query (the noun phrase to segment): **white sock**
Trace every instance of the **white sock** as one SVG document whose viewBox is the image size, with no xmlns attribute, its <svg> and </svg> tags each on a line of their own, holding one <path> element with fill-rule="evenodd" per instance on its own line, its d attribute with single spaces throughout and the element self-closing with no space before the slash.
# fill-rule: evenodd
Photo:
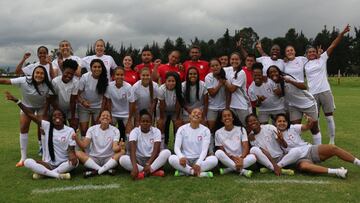
<svg viewBox="0 0 360 203">
<path fill-rule="evenodd" d="M 208 172 L 201 172 L 199 175 L 199 177 L 208 177 Z"/>
<path fill-rule="evenodd" d="M 69 172 L 70 171 L 74 169 L 75 168 L 77 167 L 75 166 L 74 166 L 69 162 L 71 161 L 66 161 L 62 163 L 58 166 L 58 167 L 52 170 L 53 171 L 60 174 L 63 173 Z"/>
<path fill-rule="evenodd" d="M 330 139 L 330 143 L 329 141 L 330 144 L 335 144 L 335 126 L 334 117 L 332 116 L 328 116 L 324 117 L 326 118 L 328 130 L 328 135 Z"/>
<path fill-rule="evenodd" d="M 334 169 L 328 168 L 328 174 L 336 174 L 338 169 Z"/>
<path fill-rule="evenodd" d="M 218 150 L 215 152 L 215 156 L 217 157 L 220 162 L 233 171 L 237 170 L 236 169 L 235 162 L 228 157 L 223 150 Z"/>
<path fill-rule="evenodd" d="M 277 164 L 278 166 L 282 168 L 288 165 L 295 163 L 301 158 L 302 152 L 299 148 L 294 148 L 290 150 Z"/>
<path fill-rule="evenodd" d="M 274 171 L 274 168 L 272 164 L 265 154 L 262 152 L 260 148 L 256 147 L 252 147 L 250 150 L 250 153 L 255 155 L 258 162 L 266 167 L 271 170 Z"/>
<path fill-rule="evenodd" d="M 109 170 L 110 169 L 111 169 L 118 165 L 118 162 L 112 158 L 110 160 L 109 158 L 109 162 L 108 160 L 99 170 L 98 168 L 98 173 L 99 175 Z"/>
<path fill-rule="evenodd" d="M 28 133 L 20 133 L 20 145 L 21 157 L 21 161 L 24 161 L 27 157 L 27 153 L 28 137 Z"/>
<path fill-rule="evenodd" d="M 153 162 L 150 167 L 151 169 L 151 173 L 157 170 L 166 164 L 167 161 L 171 154 L 171 152 L 167 149 L 165 149 L 161 151 L 158 156 Z"/>
<path fill-rule="evenodd" d="M 320 130 L 317 134 L 313 134 L 313 143 L 311 144 L 316 145 L 320 145 L 322 143 L 321 138 L 322 137 L 321 134 Z"/>
<path fill-rule="evenodd" d="M 360 166 L 360 160 L 356 158 L 355 158 L 353 163 L 358 166 Z"/>
<path fill-rule="evenodd" d="M 218 158 L 217 160 L 216 156 L 212 155 L 207 157 L 206 157 L 204 161 L 200 163 L 201 170 L 202 172 L 211 170 L 212 169 L 216 167 L 218 163 Z"/>
<path fill-rule="evenodd" d="M 247 173 L 249 171 L 245 169 L 242 169 L 240 173 L 240 175 L 243 175 Z"/>
<path fill-rule="evenodd" d="M 249 154 L 244 158 L 243 163 L 243 168 L 247 168 L 256 163 L 256 159 L 255 155 L 251 154 Z"/>
<path fill-rule="evenodd" d="M 90 169 L 99 170 L 101 167 L 90 158 L 88 158 L 88 159 L 84 164 L 85 167 Z"/>
<path fill-rule="evenodd" d="M 175 155 L 171 155 L 168 160 L 170 165 L 175 169 L 189 175 L 193 175 L 193 171 L 191 167 L 187 164 L 186 165 L 184 168 L 179 162 L 179 158 Z"/>
<path fill-rule="evenodd" d="M 133 168 L 130 157 L 129 155 L 124 155 L 120 157 L 119 162 L 121 166 L 125 169 L 129 171 L 132 171 Z M 143 167 L 141 165 L 137 164 L 138 170 L 139 172 L 143 171 Z"/>
<path fill-rule="evenodd" d="M 40 164 L 36 163 L 36 161 L 32 159 L 26 159 L 24 162 L 24 166 L 30 169 L 35 173 L 50 177 L 57 178 L 59 178 L 59 173 L 57 173 L 48 169 L 44 166 Z"/>
</svg>

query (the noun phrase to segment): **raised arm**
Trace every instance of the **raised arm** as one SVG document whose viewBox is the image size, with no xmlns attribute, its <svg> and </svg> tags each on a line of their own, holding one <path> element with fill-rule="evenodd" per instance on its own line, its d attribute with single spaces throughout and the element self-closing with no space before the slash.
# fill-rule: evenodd
<svg viewBox="0 0 360 203">
<path fill-rule="evenodd" d="M 341 41 L 344 35 L 350 31 L 350 27 L 348 23 L 342 32 L 341 32 L 331 44 L 328 48 L 327 51 L 326 50 L 328 56 L 330 56 L 335 48 L 336 48 Z"/>
<path fill-rule="evenodd" d="M 19 75 L 23 73 L 22 68 L 25 62 L 31 55 L 32 54 L 28 52 L 26 53 L 25 53 L 22 59 L 17 66 L 15 72 L 18 76 Z"/>
<path fill-rule="evenodd" d="M 262 45 L 260 41 L 257 41 L 256 45 L 255 46 L 255 47 L 262 57 L 263 56 L 267 56 L 267 55 L 264 51 L 262 47 Z"/>
<path fill-rule="evenodd" d="M 242 45 L 243 38 L 242 40 L 242 38 L 238 38 L 240 39 L 236 42 L 236 46 L 239 50 L 240 48 L 240 51 L 243 57 L 246 58 L 248 56 L 248 52 L 246 50 Z"/>
</svg>

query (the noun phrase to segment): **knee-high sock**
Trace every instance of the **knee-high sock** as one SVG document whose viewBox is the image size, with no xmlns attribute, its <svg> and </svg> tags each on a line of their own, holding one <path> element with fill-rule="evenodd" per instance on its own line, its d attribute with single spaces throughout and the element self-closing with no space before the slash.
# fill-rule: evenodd
<svg viewBox="0 0 360 203">
<path fill-rule="evenodd" d="M 313 145 L 320 145 L 322 142 L 321 138 L 322 138 L 320 130 L 318 133 L 314 134 L 313 135 Z"/>
<path fill-rule="evenodd" d="M 69 172 L 75 168 L 77 167 L 73 165 L 72 165 L 70 161 L 66 161 L 62 163 L 58 166 L 58 167 L 52 170 L 53 171 L 60 174 L 60 173 L 64 173 Z"/>
<path fill-rule="evenodd" d="M 217 166 L 218 162 L 218 158 L 217 160 L 216 156 L 213 155 L 211 156 L 206 157 L 204 161 L 202 161 L 200 165 L 201 169 L 202 172 L 210 170 Z"/>
<path fill-rule="evenodd" d="M 113 158 L 109 159 L 99 170 L 98 168 L 98 174 L 101 174 L 109 170 L 110 169 L 111 169 L 118 165 L 118 162 L 114 159 Z"/>
<path fill-rule="evenodd" d="M 129 171 L 132 171 L 133 167 L 131 161 L 130 156 L 126 155 L 124 155 L 120 157 L 119 162 L 122 167 Z M 143 171 L 143 167 L 141 165 L 137 164 L 138 169 L 139 173 L 141 171 Z"/>
<path fill-rule="evenodd" d="M 165 149 L 161 151 L 158 156 L 153 162 L 150 167 L 151 169 L 151 173 L 157 170 L 164 165 L 167 161 L 171 154 L 171 152 L 167 149 Z"/>
<path fill-rule="evenodd" d="M 215 154 L 216 156 L 219 160 L 221 162 L 226 166 L 230 168 L 235 171 L 236 170 L 236 166 L 234 161 L 229 158 L 222 150 L 217 150 Z M 256 162 L 256 158 L 255 155 L 251 154 L 248 154 L 243 160 L 243 168 L 246 168 L 252 165 Z"/>
<path fill-rule="evenodd" d="M 298 148 L 294 148 L 290 150 L 277 164 L 281 168 L 294 163 L 300 159 L 302 154 L 302 150 Z"/>
<path fill-rule="evenodd" d="M 330 139 L 330 144 L 335 144 L 335 126 L 334 117 L 332 116 L 326 116 L 325 119 L 326 117 L 328 131 L 328 135 Z"/>
<path fill-rule="evenodd" d="M 28 137 L 28 133 L 20 133 L 20 138 L 19 136 L 20 144 L 21 160 L 22 161 L 24 161 L 27 157 L 27 153 Z"/>
<path fill-rule="evenodd" d="M 48 169 L 44 166 L 40 164 L 36 163 L 36 161 L 32 159 L 26 159 L 24 162 L 25 167 L 29 168 L 30 169 L 35 173 L 50 177 L 57 178 L 59 178 L 59 173 L 52 171 Z"/>
<path fill-rule="evenodd" d="M 96 162 L 89 157 L 88 159 L 84 164 L 84 166 L 91 169 L 98 170 L 101 168 Z"/>
<path fill-rule="evenodd" d="M 250 153 L 255 155 L 258 162 L 266 167 L 271 170 L 274 171 L 274 168 L 272 164 L 265 154 L 262 152 L 260 148 L 256 147 L 252 147 L 250 150 Z"/>
<path fill-rule="evenodd" d="M 177 170 L 178 170 L 184 173 L 189 175 L 193 175 L 193 171 L 191 167 L 187 164 L 186 165 L 184 168 L 181 164 L 180 166 L 179 159 L 179 157 L 175 155 L 171 155 L 169 158 L 169 164 L 174 168 Z"/>
</svg>

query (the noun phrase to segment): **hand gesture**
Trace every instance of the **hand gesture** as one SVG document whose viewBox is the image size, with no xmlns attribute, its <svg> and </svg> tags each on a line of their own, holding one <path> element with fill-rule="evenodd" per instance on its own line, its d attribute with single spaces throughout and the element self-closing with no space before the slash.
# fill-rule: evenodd
<svg viewBox="0 0 360 203">
<path fill-rule="evenodd" d="M 72 140 L 76 140 L 77 138 L 77 134 L 74 132 L 71 136 Z"/>
<path fill-rule="evenodd" d="M 90 102 L 86 100 L 83 100 L 81 103 L 83 107 L 88 108 L 90 108 Z"/>
<path fill-rule="evenodd" d="M 145 173 L 146 174 L 150 174 L 151 172 L 150 168 L 151 170 L 150 164 L 146 163 L 145 168 L 144 166 L 143 170 Z"/>
<path fill-rule="evenodd" d="M 185 68 L 184 67 L 180 62 L 177 66 L 180 71 L 185 71 Z"/>
<path fill-rule="evenodd" d="M 344 34 L 350 31 L 350 26 L 351 25 L 347 24 L 343 31 L 342 30 L 341 34 Z"/>
<path fill-rule="evenodd" d="M 24 60 L 28 59 L 31 55 L 31 53 L 30 52 L 26 52 L 23 57 L 23 61 Z"/>
<path fill-rule="evenodd" d="M 324 51 L 325 50 L 323 50 L 321 45 L 320 45 L 318 46 L 317 47 L 317 53 L 319 57 Z"/>
<path fill-rule="evenodd" d="M 7 91 L 5 91 L 5 96 L 7 100 L 10 100 L 16 102 L 19 100 L 9 92 Z"/>
<path fill-rule="evenodd" d="M 186 167 L 186 163 L 187 161 L 185 157 L 184 157 L 179 160 L 179 164 L 184 167 Z"/>
<path fill-rule="evenodd" d="M 257 95 L 258 100 L 261 102 L 262 102 L 268 97 L 266 97 L 263 95 Z"/>
<path fill-rule="evenodd" d="M 236 47 L 238 48 L 242 47 L 242 44 L 243 38 L 240 37 L 238 41 L 236 43 Z"/>
<path fill-rule="evenodd" d="M 199 176 L 201 171 L 201 167 L 199 165 L 195 164 L 195 166 L 194 164 L 192 168 L 194 172 L 194 176 Z"/>
<path fill-rule="evenodd" d="M 46 58 L 46 62 L 47 64 L 51 64 L 52 60 L 51 56 L 49 55 L 47 55 Z"/>
<path fill-rule="evenodd" d="M 154 66 L 156 67 L 160 65 L 162 61 L 160 60 L 162 59 L 156 59 L 154 62 Z"/>
<path fill-rule="evenodd" d="M 257 41 L 255 45 L 255 48 L 258 50 L 262 50 L 262 45 L 260 41 Z"/>
</svg>

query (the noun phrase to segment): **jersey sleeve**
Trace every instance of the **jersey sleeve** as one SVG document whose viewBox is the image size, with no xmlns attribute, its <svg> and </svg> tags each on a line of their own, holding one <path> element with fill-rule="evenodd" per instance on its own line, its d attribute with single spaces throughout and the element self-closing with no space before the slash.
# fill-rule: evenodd
<svg viewBox="0 0 360 203">
<path fill-rule="evenodd" d="M 245 85 L 246 83 L 246 75 L 244 71 L 240 71 L 237 73 L 237 77 L 235 80 L 235 74 L 234 77 L 231 82 L 234 85 L 238 87 L 241 87 Z"/>
<path fill-rule="evenodd" d="M 20 77 L 16 78 L 10 79 L 11 84 L 16 86 L 21 87 L 22 84 L 26 83 L 26 77 Z"/>
<path fill-rule="evenodd" d="M 129 138 L 129 142 L 133 141 L 137 141 L 138 140 L 137 129 L 139 128 L 134 128 L 130 133 Z"/>
<path fill-rule="evenodd" d="M 69 146 L 76 146 L 76 141 L 72 139 L 72 134 L 76 133 L 75 132 L 73 128 L 70 128 L 69 133 L 70 133 L 69 140 Z"/>
<path fill-rule="evenodd" d="M 154 142 L 161 142 L 162 141 L 161 138 L 161 131 L 155 127 L 153 128 L 154 130 L 154 134 L 155 134 L 154 138 Z"/>
<path fill-rule="evenodd" d="M 120 132 L 117 128 L 112 126 L 113 127 L 114 139 L 113 141 L 115 142 L 119 142 L 120 140 Z"/>
<path fill-rule="evenodd" d="M 213 78 L 209 75 L 213 73 L 209 73 L 205 78 L 205 83 L 204 85 L 206 89 L 210 89 L 215 87 L 213 80 L 216 78 Z"/>
<path fill-rule="evenodd" d="M 28 65 L 23 68 L 22 69 L 23 73 L 28 76 L 31 76 L 32 74 L 33 69 L 34 71 L 35 65 L 36 64 L 30 64 Z"/>
<path fill-rule="evenodd" d="M 131 85 L 128 89 L 127 87 L 127 93 L 126 91 L 127 97 L 128 102 L 132 103 L 135 102 L 135 99 L 132 89 Z"/>
<path fill-rule="evenodd" d="M 179 159 L 183 158 L 184 156 L 181 151 L 181 148 L 183 136 L 183 128 L 180 127 L 177 132 L 176 135 L 175 139 L 174 150 L 175 154 L 179 157 Z"/>
<path fill-rule="evenodd" d="M 248 94 L 251 102 L 253 102 L 257 101 L 257 98 L 253 84 L 255 83 L 252 83 L 252 86 L 251 84 L 248 90 Z"/>
<path fill-rule="evenodd" d="M 71 95 L 77 95 L 78 94 L 79 86 L 79 80 L 74 78 L 73 79 L 73 86 L 74 84 L 72 91 L 71 90 Z"/>
<path fill-rule="evenodd" d="M 163 85 L 158 89 L 158 93 L 157 98 L 160 100 L 165 100 L 165 85 Z"/>
<path fill-rule="evenodd" d="M 248 138 L 246 130 L 243 128 L 241 128 L 241 141 L 244 142 L 248 141 Z"/>
<path fill-rule="evenodd" d="M 220 129 L 216 131 L 215 134 L 215 146 L 223 146 L 222 139 L 221 141 L 220 135 L 221 137 L 220 133 Z"/>
</svg>

